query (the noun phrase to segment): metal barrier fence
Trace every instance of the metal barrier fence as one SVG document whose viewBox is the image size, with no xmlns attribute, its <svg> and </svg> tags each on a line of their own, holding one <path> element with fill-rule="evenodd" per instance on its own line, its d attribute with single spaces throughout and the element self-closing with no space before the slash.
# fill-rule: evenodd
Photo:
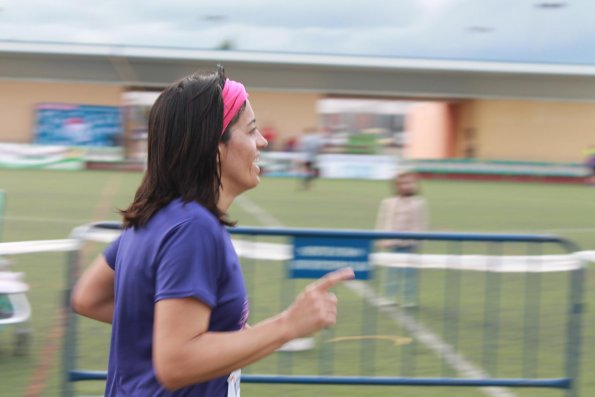
<svg viewBox="0 0 595 397">
<path fill-rule="evenodd" d="M 251 228 L 230 229 L 244 272 L 251 303 L 250 323 L 257 322 L 284 309 L 308 281 L 303 277 L 316 277 L 332 267 L 351 265 L 360 279 L 348 282 L 337 288 L 340 304 L 337 326 L 314 336 L 290 343 L 268 358 L 244 369 L 241 382 L 325 385 L 393 385 L 481 387 L 485 394 L 496 396 L 514 396 L 507 388 L 540 388 L 564 390 L 567 397 L 576 397 L 581 347 L 581 319 L 583 308 L 584 266 L 573 243 L 555 236 L 537 235 L 441 233 L 410 233 L 333 230 Z M 77 344 L 86 337 L 79 332 L 77 316 L 69 311 L 65 332 L 63 397 L 75 396 L 74 382 L 105 379 L 105 372 L 77 369 Z M 120 226 L 115 223 L 102 223 L 74 230 L 71 238 L 106 242 L 117 235 Z M 417 242 L 415 251 L 398 249 L 393 252 L 376 252 L 373 241 L 395 239 Z M 78 251 L 73 251 L 69 259 L 66 303 L 81 266 Z M 404 279 L 417 286 L 405 301 L 391 288 Z"/>
</svg>

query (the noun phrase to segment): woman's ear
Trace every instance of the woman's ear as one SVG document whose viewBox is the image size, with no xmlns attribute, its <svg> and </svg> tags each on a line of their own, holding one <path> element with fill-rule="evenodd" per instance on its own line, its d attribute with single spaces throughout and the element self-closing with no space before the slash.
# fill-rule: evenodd
<svg viewBox="0 0 595 397">
<path fill-rule="evenodd" d="M 218 145 L 218 150 L 217 163 L 219 164 L 221 161 L 221 159 L 224 159 L 226 155 L 227 151 L 227 147 L 225 143 L 221 142 L 219 142 Z"/>
</svg>

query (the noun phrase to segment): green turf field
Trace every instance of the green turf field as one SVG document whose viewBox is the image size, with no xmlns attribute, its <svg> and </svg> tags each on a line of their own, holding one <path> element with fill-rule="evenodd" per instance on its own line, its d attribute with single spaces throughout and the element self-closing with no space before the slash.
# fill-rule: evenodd
<svg viewBox="0 0 595 397">
<path fill-rule="evenodd" d="M 585 186 L 447 181 L 424 181 L 421 188 L 429 204 L 432 230 L 445 231 L 517 232 L 552 233 L 571 239 L 584 249 L 595 249 L 595 189 Z M 471 272 L 432 271 L 422 274 L 420 308 L 414 312 L 417 319 L 464 352 L 471 361 L 502 377 L 522 375 L 523 356 L 517 347 L 521 344 L 523 322 L 527 315 L 519 304 L 519 278 L 513 275 L 487 276 Z M 2 235 L 4 241 L 66 238 L 73 227 L 94 220 L 118 219 L 115 209 L 127 205 L 142 175 L 133 173 L 0 170 L 0 188 L 6 192 L 6 211 Z M 350 375 L 372 372 L 379 375 L 412 374 L 418 376 L 455 375 L 452 369 L 419 343 L 397 345 L 389 341 L 373 341 L 362 351 L 362 342 L 330 342 L 335 338 L 364 334 L 364 325 L 374 324 L 375 335 L 412 336 L 383 313 L 373 310 L 349 290 L 342 287 L 337 290 L 341 302 L 339 324 L 336 330 L 317 335 L 317 349 L 293 354 L 279 354 L 246 370 L 251 373 L 285 371 L 291 367 L 294 373 L 336 373 Z M 274 224 L 295 227 L 369 229 L 373 227 L 378 204 L 389 192 L 389 182 L 318 180 L 310 191 L 303 191 L 297 179 L 264 178 L 260 187 L 246 194 L 245 198 L 265 211 L 266 217 L 241 200 L 232 207 L 231 215 L 242 226 L 270 226 Z M 34 338 L 31 354 L 22 358 L 11 356 L 12 333 L 9 327 L 0 330 L 0 396 L 58 396 L 60 380 L 60 306 L 64 284 L 65 254 L 49 253 L 14 256 L 12 270 L 25 272 L 31 288 L 29 296 L 34 311 L 32 325 Z M 541 322 L 536 334 L 535 352 L 528 361 L 538 376 L 559 376 L 562 364 L 563 312 L 568 293 L 564 275 L 548 274 L 535 279 L 541 291 L 539 315 Z M 311 395 L 346 396 L 479 396 L 486 395 L 476 389 L 388 388 L 281 386 L 243 385 L 243 396 Z M 252 322 L 281 309 L 289 297 L 280 283 L 269 281 L 282 279 L 279 264 L 246 262 L 247 282 L 253 302 Z M 85 337 L 80 336 L 79 360 L 85 368 L 104 369 L 109 327 L 89 321 L 80 321 Z M 497 329 L 499 351 L 490 361 L 486 359 L 484 334 L 479 330 L 487 304 L 481 297 L 486 285 L 500 285 L 501 304 L 499 317 L 502 325 Z M 593 344 L 595 319 L 588 309 L 584 316 L 581 391 L 581 397 L 595 395 Z M 76 387 L 81 395 L 99 395 L 102 383 L 92 382 Z M 534 389 L 514 392 L 518 396 L 558 396 L 562 393 Z M 594 285 L 595 277 L 590 272 L 586 281 L 588 304 L 595 299 L 588 289 Z M 102 246 L 90 245 L 84 252 L 89 260 Z M 444 309 L 446 303 L 460 307 L 460 314 Z M 447 293 L 453 282 L 459 284 L 458 295 Z M 454 322 L 462 320 L 458 327 L 444 326 Z M 298 292 L 301 282 L 291 288 Z M 337 359 L 330 361 L 331 352 Z"/>
</svg>

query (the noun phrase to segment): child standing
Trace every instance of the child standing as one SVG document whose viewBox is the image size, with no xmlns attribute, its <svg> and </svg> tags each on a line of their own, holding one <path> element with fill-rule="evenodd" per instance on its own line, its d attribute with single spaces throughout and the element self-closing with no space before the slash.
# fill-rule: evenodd
<svg viewBox="0 0 595 397">
<path fill-rule="evenodd" d="M 398 174 L 393 182 L 395 190 L 394 196 L 382 200 L 377 215 L 376 229 L 383 231 L 408 232 L 419 232 L 427 230 L 428 215 L 426 201 L 419 193 L 417 174 L 411 171 L 403 171 Z M 389 268 L 387 273 L 386 288 L 385 292 L 387 296 L 395 296 L 402 306 L 415 306 L 417 301 L 417 268 Z M 382 240 L 378 242 L 378 247 L 401 253 L 411 253 L 416 251 L 418 241 L 412 240 Z"/>
</svg>

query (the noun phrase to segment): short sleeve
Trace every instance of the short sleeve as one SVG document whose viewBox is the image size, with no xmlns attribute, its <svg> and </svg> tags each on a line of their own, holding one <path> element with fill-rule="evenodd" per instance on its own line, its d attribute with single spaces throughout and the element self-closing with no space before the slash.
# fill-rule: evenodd
<svg viewBox="0 0 595 397">
<path fill-rule="evenodd" d="M 120 236 L 115 240 L 104 250 L 103 254 L 105 258 L 107 263 L 111 268 L 115 270 L 115 266 L 117 257 L 117 254 L 120 242 L 121 236 Z"/>
<path fill-rule="evenodd" d="M 156 258 L 155 289 L 155 302 L 164 299 L 191 297 L 198 299 L 212 308 L 215 306 L 217 293 L 220 258 L 223 253 L 221 234 L 211 225 L 196 219 L 191 219 L 179 225 L 169 233 L 162 245 Z"/>
</svg>

